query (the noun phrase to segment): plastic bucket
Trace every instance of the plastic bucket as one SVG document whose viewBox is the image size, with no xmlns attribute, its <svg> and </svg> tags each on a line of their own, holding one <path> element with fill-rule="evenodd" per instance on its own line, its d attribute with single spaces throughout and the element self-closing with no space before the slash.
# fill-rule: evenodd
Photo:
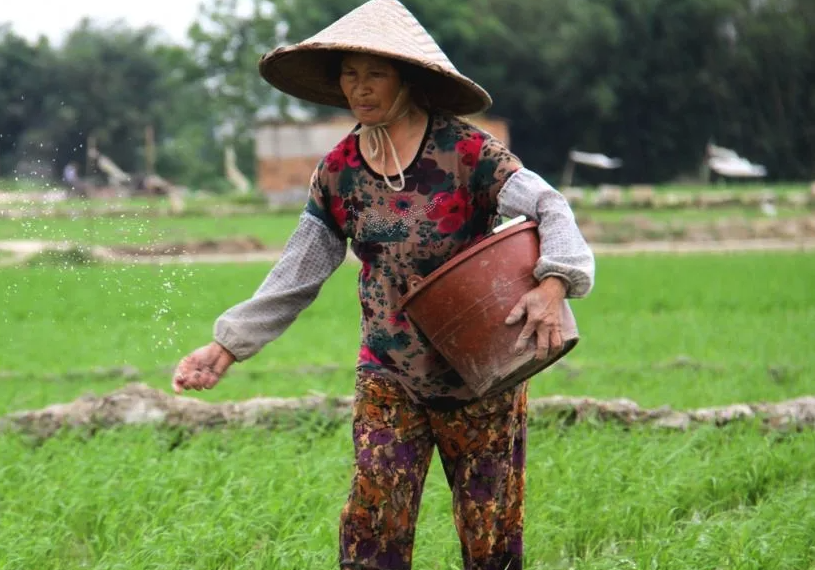
<svg viewBox="0 0 815 570">
<path fill-rule="evenodd" d="M 578 330 L 571 308 L 565 299 L 562 305 L 562 334 L 564 345 L 560 352 L 544 360 L 535 359 L 535 335 L 521 355 L 515 354 L 514 347 L 526 320 L 514 325 L 505 325 L 505 319 L 522 296 L 540 284 L 532 274 L 540 255 L 538 228 L 536 222 L 525 222 L 491 235 L 454 257 L 426 277 L 414 276 L 407 281 L 409 289 L 399 302 L 409 317 L 476 395 L 483 396 L 500 392 L 528 379 L 557 361 L 574 348 L 579 340 Z"/>
</svg>

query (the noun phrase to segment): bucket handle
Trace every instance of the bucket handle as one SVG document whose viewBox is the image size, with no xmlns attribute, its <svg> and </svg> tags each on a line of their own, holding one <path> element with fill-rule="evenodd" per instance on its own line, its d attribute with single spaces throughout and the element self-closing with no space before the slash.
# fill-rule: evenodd
<svg viewBox="0 0 815 570">
<path fill-rule="evenodd" d="M 526 215 L 521 215 L 507 221 L 496 227 L 492 231 L 493 235 L 497 234 L 505 230 L 525 222 L 526 220 Z"/>
<path fill-rule="evenodd" d="M 420 287 L 423 281 L 422 277 L 414 274 L 408 277 L 407 282 L 408 289 L 411 291 L 414 291 Z"/>
<path fill-rule="evenodd" d="M 414 293 L 420 288 L 424 281 L 424 279 L 419 275 L 413 274 L 407 278 L 406 282 L 407 286 L 407 290 L 405 294 L 400 297 L 398 301 L 398 306 L 400 310 L 405 310 L 405 306 Z"/>
</svg>

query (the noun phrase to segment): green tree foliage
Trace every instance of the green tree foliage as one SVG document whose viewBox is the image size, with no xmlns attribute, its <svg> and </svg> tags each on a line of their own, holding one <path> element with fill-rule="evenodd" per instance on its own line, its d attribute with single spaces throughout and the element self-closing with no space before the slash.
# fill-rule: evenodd
<svg viewBox="0 0 815 570">
<path fill-rule="evenodd" d="M 661 182 L 698 174 L 708 141 L 729 147 L 767 166 L 772 179 L 815 179 L 815 2 L 810 0 L 402 0 L 424 24 L 461 71 L 477 80 L 494 96 L 492 113 L 509 120 L 513 148 L 527 164 L 557 182 L 570 148 L 622 157 L 625 168 L 614 174 L 579 171 L 582 181 Z M 187 184 L 203 185 L 223 175 L 223 143 L 236 145 L 240 168 L 250 176 L 254 169 L 252 134 L 258 111 L 286 118 L 301 104 L 275 91 L 258 76 L 257 61 L 268 49 L 305 39 L 360 4 L 364 0 L 252 0 L 250 13 L 238 13 L 236 0 L 205 0 L 198 22 L 189 31 L 190 48 L 163 45 L 153 29 L 99 28 L 84 21 L 58 50 L 44 42 L 32 44 L 0 27 L 0 176 L 19 164 L 59 170 L 67 160 L 84 157 L 86 138 L 93 133 L 101 150 L 130 172 L 143 169 L 143 129 L 150 123 L 157 132 L 159 172 Z M 305 105 L 320 115 L 336 111 Z"/>
<path fill-rule="evenodd" d="M 213 132 L 217 119 L 211 111 L 211 97 L 204 87 L 205 76 L 185 49 L 161 43 L 158 31 L 151 27 L 135 30 L 119 25 L 100 28 L 85 20 L 69 34 L 63 46 L 56 50 L 44 41 L 32 46 L 8 30 L 0 34 L 0 140 L 0 173 L 28 176 L 58 177 L 64 165 L 72 160 L 84 168 L 88 140 L 92 136 L 99 151 L 108 156 L 124 170 L 133 173 L 143 173 L 146 167 L 144 152 L 146 127 L 151 126 L 156 132 L 158 172 L 183 183 L 203 182 L 221 174 L 222 153 L 213 142 Z"/>
<path fill-rule="evenodd" d="M 660 181 L 697 173 L 708 141 L 730 146 L 767 165 L 773 178 L 809 178 L 814 176 L 815 82 L 815 3 L 808 0 L 545 0 L 448 0 L 404 0 L 405 5 L 422 21 L 459 69 L 486 87 L 496 100 L 491 112 L 510 120 L 514 148 L 530 166 L 556 177 L 570 148 L 609 153 L 624 159 L 621 182 Z M 304 39 L 357 5 L 363 0 L 281 0 L 275 3 L 289 27 L 288 41 Z"/>
<path fill-rule="evenodd" d="M 14 157 L 17 153 L 22 137 L 31 124 L 33 118 L 42 116 L 48 91 L 47 87 L 52 84 L 51 74 L 54 55 L 47 43 L 29 45 L 25 39 L 14 34 L 9 26 L 1 26 L 0 31 L 0 175 L 7 175 L 14 167 Z"/>
<path fill-rule="evenodd" d="M 235 145 L 240 169 L 248 173 L 254 168 L 253 159 L 252 136 L 258 113 L 277 108 L 282 117 L 286 117 L 288 99 L 269 87 L 258 73 L 258 63 L 262 54 L 276 42 L 281 24 L 274 4 L 256 0 L 252 0 L 252 12 L 250 18 L 237 15 L 238 0 L 213 0 L 202 7 L 199 19 L 190 29 L 189 36 L 192 43 L 194 60 L 205 77 L 207 88 L 212 98 L 214 111 L 217 118 L 220 135 L 231 144 Z"/>
<path fill-rule="evenodd" d="M 720 88 L 715 94 L 715 121 L 718 136 L 764 161 L 771 172 L 790 177 L 815 177 L 815 3 L 808 0 L 741 0 L 728 21 L 730 42 L 715 63 L 721 81 Z"/>
</svg>

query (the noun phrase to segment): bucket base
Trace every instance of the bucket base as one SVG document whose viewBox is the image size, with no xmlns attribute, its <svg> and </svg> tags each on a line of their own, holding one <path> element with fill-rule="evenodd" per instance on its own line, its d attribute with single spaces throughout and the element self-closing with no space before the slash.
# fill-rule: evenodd
<svg viewBox="0 0 815 570">
<path fill-rule="evenodd" d="M 492 396 L 511 388 L 531 378 L 561 359 L 578 344 L 579 339 L 575 338 L 564 342 L 564 348 L 553 358 L 542 360 L 536 360 L 534 349 L 530 349 L 510 361 L 505 361 L 500 369 L 486 375 L 482 374 L 480 378 L 484 380 L 477 385 L 473 381 L 468 382 L 468 387 L 474 391 L 478 397 Z"/>
</svg>

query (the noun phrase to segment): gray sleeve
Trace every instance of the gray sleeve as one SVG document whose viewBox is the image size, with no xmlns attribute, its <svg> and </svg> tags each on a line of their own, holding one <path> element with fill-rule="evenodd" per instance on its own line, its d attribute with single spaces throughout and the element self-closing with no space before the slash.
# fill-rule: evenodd
<svg viewBox="0 0 815 570">
<path fill-rule="evenodd" d="M 567 297 L 578 298 L 587 296 L 594 286 L 595 266 L 594 255 L 580 231 L 578 227 L 573 213 L 565 198 L 537 174 L 525 168 L 521 168 L 508 179 L 498 195 L 498 212 L 502 217 L 513 218 L 523 215 L 528 219 L 538 222 L 541 245 L 541 256 L 535 268 L 535 276 L 539 281 L 549 276 L 559 276 L 568 283 Z"/>
<path fill-rule="evenodd" d="M 346 254 L 346 243 L 339 238 L 316 217 L 304 211 L 298 225 L 288 242 L 281 257 L 251 298 L 230 308 L 217 319 L 214 326 L 214 339 L 232 353 L 238 361 L 246 360 L 260 351 L 265 345 L 278 337 L 292 324 L 299 314 L 313 302 L 324 283 L 343 262 Z"/>
</svg>

